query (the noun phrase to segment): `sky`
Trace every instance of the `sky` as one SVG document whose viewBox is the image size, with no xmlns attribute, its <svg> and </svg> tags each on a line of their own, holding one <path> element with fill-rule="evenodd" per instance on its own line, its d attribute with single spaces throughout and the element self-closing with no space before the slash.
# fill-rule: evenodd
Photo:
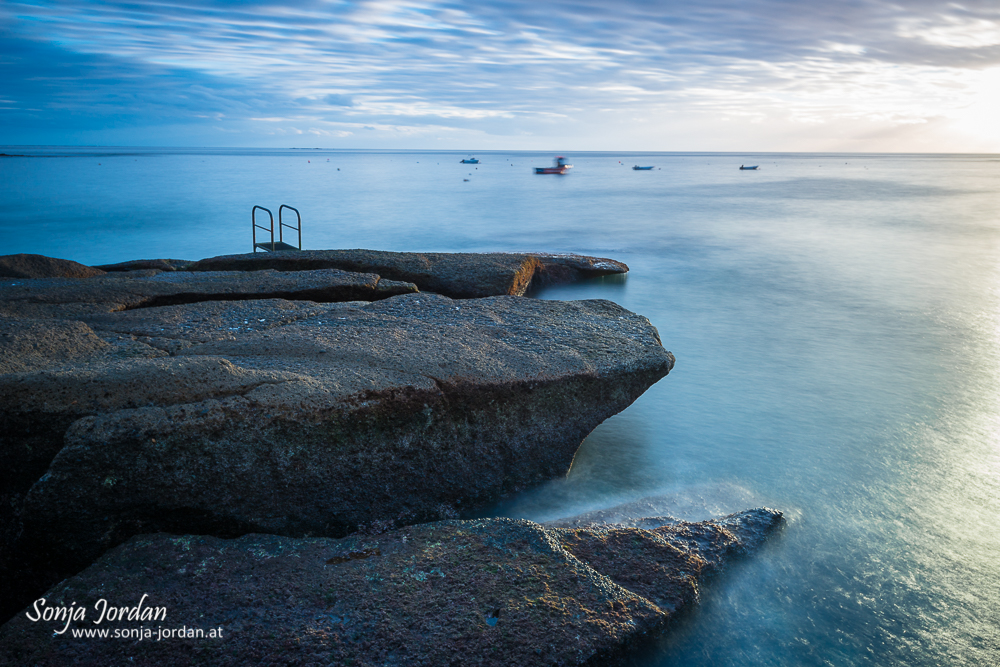
<svg viewBox="0 0 1000 667">
<path fill-rule="evenodd" d="M 474 3 L 397 0 L 358 2 L 307 0 L 229 2 L 209 0 L 140 2 L 38 1 L 0 0 L 0 145 L 200 146 L 482 150 L 1000 152 L 1000 0 L 942 2 L 935 0 L 782 0 L 614 1 L 481 0 Z"/>
</svg>

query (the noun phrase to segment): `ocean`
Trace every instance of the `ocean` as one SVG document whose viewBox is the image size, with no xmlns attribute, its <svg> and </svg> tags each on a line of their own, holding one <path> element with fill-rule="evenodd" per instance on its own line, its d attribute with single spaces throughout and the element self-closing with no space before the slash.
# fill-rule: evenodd
<svg viewBox="0 0 1000 667">
<path fill-rule="evenodd" d="M 703 588 L 700 603 L 633 661 L 635 665 L 999 665 L 1000 650 L 1000 155 L 566 153 L 574 167 L 568 176 L 535 176 L 532 167 L 550 165 L 555 153 L 478 152 L 479 165 L 459 164 L 468 152 L 0 147 L 2 153 L 32 156 L 0 158 L 0 254 L 35 253 L 97 264 L 144 258 L 192 259 L 251 251 L 251 206 L 293 205 L 301 212 L 304 248 L 364 248 L 423 251 L 568 251 L 617 259 L 631 266 L 628 276 L 549 288 L 533 296 L 544 299 L 610 299 L 649 318 L 677 359 L 676 368 L 625 411 L 600 425 L 583 444 L 569 474 L 487 509 L 485 513 L 544 521 L 649 497 L 676 517 L 695 521 L 761 505 L 781 509 L 788 524 L 762 551 L 736 564 Z"/>
</svg>

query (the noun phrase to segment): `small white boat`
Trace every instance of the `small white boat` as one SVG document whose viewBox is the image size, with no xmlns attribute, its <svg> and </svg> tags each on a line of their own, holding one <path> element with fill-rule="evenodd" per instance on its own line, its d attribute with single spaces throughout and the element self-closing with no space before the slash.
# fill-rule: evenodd
<svg viewBox="0 0 1000 667">
<path fill-rule="evenodd" d="M 741 165 L 739 169 L 742 170 L 758 170 L 759 166 L 760 165 L 747 166 Z"/>
<path fill-rule="evenodd" d="M 654 169 L 654 166 L 642 166 L 636 165 L 631 169 L 636 170 L 650 170 Z"/>
<path fill-rule="evenodd" d="M 477 158 L 471 157 L 466 159 L 461 160 L 461 163 L 466 164 L 479 164 L 480 161 Z"/>
</svg>

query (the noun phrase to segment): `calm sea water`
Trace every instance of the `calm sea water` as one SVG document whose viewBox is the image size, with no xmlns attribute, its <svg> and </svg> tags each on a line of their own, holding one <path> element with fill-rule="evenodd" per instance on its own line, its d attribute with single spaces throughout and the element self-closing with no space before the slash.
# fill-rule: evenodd
<svg viewBox="0 0 1000 667">
<path fill-rule="evenodd" d="M 601 425 L 584 444 L 570 473 L 493 509 L 494 513 L 543 521 L 654 495 L 676 516 L 697 520 L 763 504 L 785 510 L 788 526 L 756 556 L 740 563 L 705 589 L 701 603 L 637 665 L 1000 665 L 1000 156 L 629 154 L 572 154 L 570 176 L 532 176 L 531 167 L 550 164 L 552 154 L 484 153 L 479 165 L 460 165 L 458 153 L 7 148 L 0 151 L 46 157 L 0 158 L 0 253 L 41 253 L 91 264 L 155 257 L 191 259 L 250 250 L 250 206 L 290 204 L 302 212 L 306 248 L 356 247 L 437 251 L 569 251 L 623 259 L 632 269 L 626 280 L 609 280 L 545 290 L 540 299 L 607 298 L 650 318 L 677 359 L 676 369 L 624 412 Z M 651 172 L 633 172 L 632 164 L 656 165 Z M 739 164 L 761 164 L 760 171 L 738 171 Z"/>
</svg>

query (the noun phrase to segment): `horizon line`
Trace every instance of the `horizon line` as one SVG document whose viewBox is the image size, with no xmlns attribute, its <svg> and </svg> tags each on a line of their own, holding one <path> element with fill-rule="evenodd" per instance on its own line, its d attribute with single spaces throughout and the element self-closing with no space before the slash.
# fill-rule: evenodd
<svg viewBox="0 0 1000 667">
<path fill-rule="evenodd" d="M 0 149 L 107 149 L 130 150 L 182 150 L 285 151 L 289 150 L 314 151 L 404 153 L 478 154 L 501 153 L 592 153 L 613 155 L 618 154 L 729 155 L 841 155 L 876 156 L 1000 156 L 998 152 L 956 152 L 934 151 L 906 152 L 896 151 L 891 152 L 881 151 L 868 152 L 856 151 L 780 151 L 758 150 L 709 151 L 701 150 L 602 150 L 580 149 L 573 150 L 561 149 L 472 149 L 392 148 L 320 147 L 211 146 L 104 145 L 91 144 L 0 144 Z M 36 157 L 30 156 L 2 155 L 6 157 Z"/>
</svg>

